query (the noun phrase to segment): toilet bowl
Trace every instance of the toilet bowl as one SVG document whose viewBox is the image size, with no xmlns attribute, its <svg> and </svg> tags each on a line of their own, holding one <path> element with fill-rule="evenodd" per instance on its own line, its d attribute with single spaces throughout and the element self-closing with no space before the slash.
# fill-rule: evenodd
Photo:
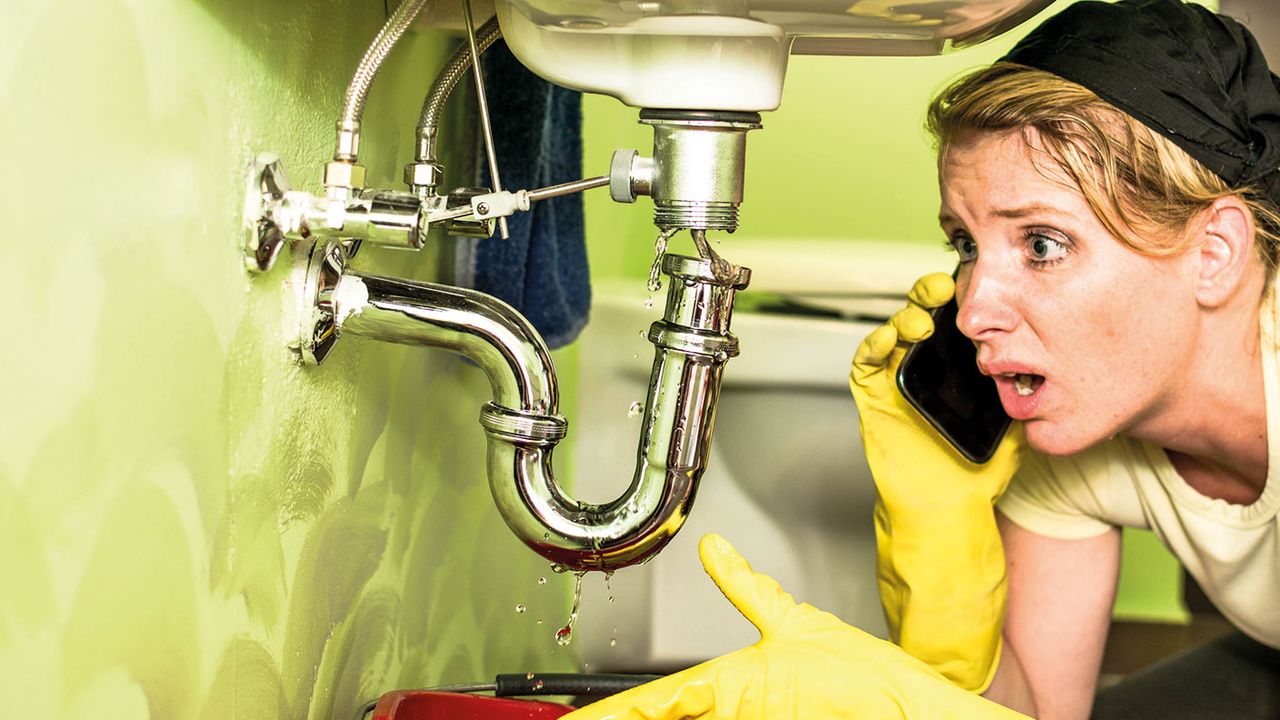
<svg viewBox="0 0 1280 720">
<path fill-rule="evenodd" d="M 847 388 L 850 359 L 860 340 L 905 303 L 905 293 L 917 277 L 929 271 L 951 271 L 955 256 L 934 245 L 875 242 L 771 242 L 734 240 L 719 249 L 728 260 L 753 269 L 751 287 L 739 295 L 731 326 L 742 348 L 724 373 L 709 462 L 692 512 L 680 533 L 649 563 L 621 570 L 606 580 L 593 573 L 585 578 L 575 642 L 579 659 L 592 671 L 665 672 L 691 665 L 753 643 L 759 635 L 722 597 L 698 564 L 696 545 L 703 533 L 716 532 L 728 538 L 758 570 L 772 576 L 800 602 L 809 602 L 881 638 L 886 633 L 875 585 L 874 534 L 871 517 L 876 492 L 860 444 L 856 407 Z M 618 496 L 631 479 L 653 349 L 643 335 L 661 312 L 661 295 L 647 292 L 642 281 L 596 283 L 590 323 L 580 339 L 578 400 L 574 419 L 571 480 L 577 498 L 598 503 Z"/>
</svg>

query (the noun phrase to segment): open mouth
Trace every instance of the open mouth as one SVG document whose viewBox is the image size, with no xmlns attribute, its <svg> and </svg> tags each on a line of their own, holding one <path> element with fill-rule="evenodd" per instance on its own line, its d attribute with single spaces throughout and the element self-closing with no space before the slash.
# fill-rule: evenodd
<svg viewBox="0 0 1280 720">
<path fill-rule="evenodd" d="M 1038 388 L 1044 383 L 1044 377 L 1040 375 L 1023 373 L 1004 373 L 1002 376 L 1013 379 L 1013 387 L 1019 396 L 1029 396 L 1035 393 Z"/>
</svg>

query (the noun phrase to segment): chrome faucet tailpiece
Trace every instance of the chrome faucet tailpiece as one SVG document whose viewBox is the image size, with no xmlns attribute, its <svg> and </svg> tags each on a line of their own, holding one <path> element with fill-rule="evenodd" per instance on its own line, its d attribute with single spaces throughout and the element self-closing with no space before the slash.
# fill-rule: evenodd
<svg viewBox="0 0 1280 720">
<path fill-rule="evenodd" d="M 490 487 L 501 515 L 515 534 L 540 555 L 571 570 L 612 570 L 641 562 L 658 552 L 675 535 L 689 514 L 707 461 L 724 364 L 739 353 L 737 341 L 729 332 L 734 294 L 749 283 L 750 270 L 737 267 L 728 275 L 714 273 L 708 260 L 667 254 L 661 266 L 670 279 L 664 317 L 651 326 L 647 338 L 656 345 L 634 474 L 630 486 L 613 503 L 591 504 L 570 499 L 555 481 L 551 455 L 569 427 L 558 413 L 558 388 L 550 354 L 538 333 L 524 317 L 498 298 L 462 288 L 358 274 L 347 269 L 341 244 L 316 243 L 308 266 L 305 296 L 313 309 L 301 330 L 300 349 L 304 362 L 321 362 L 342 334 L 357 335 L 384 341 L 449 349 L 470 358 L 488 375 L 494 399 L 483 407 L 479 419 L 488 437 L 487 466 Z"/>
<path fill-rule="evenodd" d="M 641 157 L 636 150 L 618 150 L 613 155 L 610 171 L 610 194 L 616 202 L 631 203 L 640 195 L 650 195 L 654 203 L 654 222 L 660 229 L 691 229 L 733 231 L 739 226 L 739 206 L 743 200 L 746 140 L 746 132 L 762 127 L 759 113 L 742 112 L 644 109 L 640 114 L 640 122 L 654 127 L 653 157 Z"/>
</svg>

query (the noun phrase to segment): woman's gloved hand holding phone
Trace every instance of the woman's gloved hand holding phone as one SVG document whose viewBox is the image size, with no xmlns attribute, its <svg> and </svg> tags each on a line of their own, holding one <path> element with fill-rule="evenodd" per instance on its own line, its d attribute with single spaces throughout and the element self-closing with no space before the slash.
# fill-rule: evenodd
<svg viewBox="0 0 1280 720">
<path fill-rule="evenodd" d="M 681 717 L 750 720 L 813 720 L 819 718 L 951 718 L 1009 720 L 1026 717 L 955 686 L 932 669 L 896 647 L 807 604 L 797 604 L 771 577 L 754 571 L 726 540 L 716 535 L 706 535 L 698 547 L 704 568 L 727 598 L 761 632 L 761 639 L 751 646 L 600 701 L 565 716 L 565 720 L 675 720 Z"/>
<path fill-rule="evenodd" d="M 907 403 L 896 386 L 895 375 L 908 345 L 926 339 L 935 331 L 929 310 L 946 304 L 956 292 L 952 277 L 938 272 L 919 279 L 910 292 L 908 306 L 866 337 L 855 353 L 849 383 L 859 411 L 863 445 L 879 494 L 875 513 L 879 589 L 893 641 L 964 689 L 981 692 L 990 684 L 999 658 L 1006 591 L 1005 560 L 992 506 L 1015 473 L 1025 443 L 1020 423 L 1012 425 L 989 462 L 977 466 L 960 455 Z"/>
</svg>

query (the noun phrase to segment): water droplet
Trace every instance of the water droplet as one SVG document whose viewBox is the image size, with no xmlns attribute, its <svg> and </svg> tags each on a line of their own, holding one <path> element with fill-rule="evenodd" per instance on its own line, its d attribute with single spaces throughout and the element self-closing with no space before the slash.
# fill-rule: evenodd
<svg viewBox="0 0 1280 720">
<path fill-rule="evenodd" d="M 558 563 L 551 563 L 550 568 L 554 573 L 561 574 L 567 572 L 567 568 L 562 565 Z"/>
<path fill-rule="evenodd" d="M 546 577 L 539 577 L 537 583 L 538 581 L 538 585 L 546 585 L 547 581 Z"/>
<path fill-rule="evenodd" d="M 541 680 L 536 680 L 531 688 L 535 691 L 541 690 L 544 686 L 544 682 Z"/>
<path fill-rule="evenodd" d="M 555 639 L 558 645 L 565 646 L 572 641 L 573 627 L 579 616 L 579 609 L 582 593 L 582 581 L 586 571 L 580 571 L 575 573 L 575 582 L 572 608 L 568 619 L 565 625 L 555 632 Z"/>
<path fill-rule="evenodd" d="M 555 639 L 558 644 L 562 646 L 566 646 L 571 642 L 572 636 L 572 626 L 567 625 L 559 629 L 555 634 Z"/>
<path fill-rule="evenodd" d="M 617 641 L 616 637 L 610 639 L 610 647 L 616 647 L 617 645 Z"/>
<path fill-rule="evenodd" d="M 545 532 L 543 536 L 544 541 L 549 539 L 549 532 Z"/>
<path fill-rule="evenodd" d="M 643 305 L 645 309 L 652 309 L 654 305 L 654 300 L 651 296 L 644 301 Z"/>
<path fill-rule="evenodd" d="M 630 402 L 628 413 L 628 418 L 633 418 L 639 416 L 643 410 L 643 405 L 639 400 Z"/>
<path fill-rule="evenodd" d="M 655 240 L 655 259 L 651 266 L 648 280 L 646 286 L 650 292 L 655 292 L 661 288 L 661 281 L 660 277 L 662 260 L 665 253 L 670 238 L 679 232 L 679 229 L 671 228 L 673 229 L 662 230 Z"/>
<path fill-rule="evenodd" d="M 525 613 L 527 608 L 524 604 L 517 604 L 515 607 L 515 613 Z"/>
<path fill-rule="evenodd" d="M 536 624 L 540 625 L 543 624 L 544 620 L 541 618 L 539 618 L 536 620 Z"/>
<path fill-rule="evenodd" d="M 532 672 L 527 672 L 526 677 L 526 679 L 533 679 L 536 675 Z"/>
</svg>

